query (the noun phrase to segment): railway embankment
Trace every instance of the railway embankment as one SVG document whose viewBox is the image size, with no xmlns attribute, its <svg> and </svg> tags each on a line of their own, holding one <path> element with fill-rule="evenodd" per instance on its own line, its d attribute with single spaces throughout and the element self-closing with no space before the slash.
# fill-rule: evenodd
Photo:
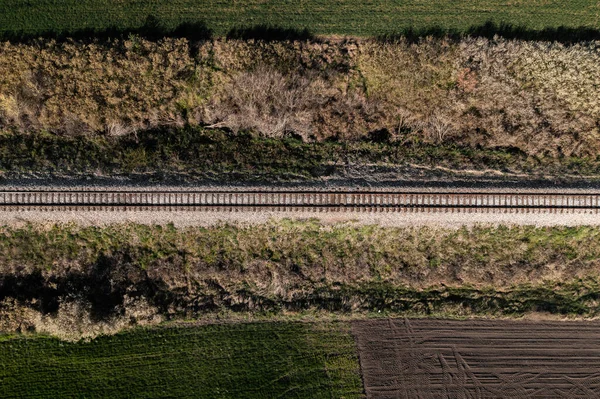
<svg viewBox="0 0 600 399">
<path fill-rule="evenodd" d="M 600 192 L 592 189 L 493 189 L 421 187 L 394 188 L 340 187 L 326 189 L 315 187 L 282 188 L 278 187 L 163 187 L 143 188 L 81 187 L 13 187 L 0 190 L 0 220 L 6 223 L 41 222 L 77 222 L 85 224 L 109 224 L 127 221 L 137 223 L 173 223 L 179 226 L 212 225 L 225 221 L 239 223 L 263 223 L 271 219 L 296 219 L 317 218 L 329 223 L 352 222 L 390 226 L 434 225 L 447 227 L 478 224 L 567 225 L 599 225 Z"/>
</svg>

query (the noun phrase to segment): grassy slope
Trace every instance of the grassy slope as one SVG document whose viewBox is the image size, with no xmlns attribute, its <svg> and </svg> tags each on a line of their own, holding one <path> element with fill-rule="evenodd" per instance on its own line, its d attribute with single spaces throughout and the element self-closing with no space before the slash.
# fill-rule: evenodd
<svg viewBox="0 0 600 399">
<path fill-rule="evenodd" d="M 250 181 L 263 180 L 313 179 L 339 172 L 346 166 L 356 165 L 405 166 L 413 164 L 429 167 L 442 167 L 454 169 L 492 169 L 509 172 L 525 172 L 533 174 L 597 176 L 600 172 L 600 159 L 570 157 L 558 159 L 536 157 L 501 149 L 480 149 L 447 145 L 430 145 L 416 142 L 391 144 L 366 142 L 337 143 L 333 142 L 307 143 L 292 139 L 266 139 L 244 134 L 231 135 L 218 131 L 207 131 L 200 128 L 139 132 L 136 138 L 128 137 L 112 140 L 100 137 L 66 137 L 48 134 L 25 135 L 5 133 L 0 135 L 0 175 L 15 177 L 28 174 L 62 176 L 119 175 L 154 174 L 156 178 L 178 176 L 187 179 L 246 180 Z"/>
<path fill-rule="evenodd" d="M 425 315 L 440 312 L 455 316 L 463 314 L 520 314 L 535 310 L 561 314 L 596 316 L 600 310 L 597 302 L 599 290 L 600 229 L 592 227 L 561 228 L 505 227 L 481 227 L 457 230 L 431 229 L 395 229 L 372 226 L 354 227 L 350 226 L 328 227 L 315 222 L 283 222 L 249 227 L 219 226 L 206 229 L 200 228 L 176 229 L 171 226 L 116 225 L 104 228 L 67 226 L 0 228 L 0 254 L 10 254 L 0 257 L 0 300 L 13 297 L 49 314 L 57 311 L 61 298 L 81 298 L 97 317 L 111 319 L 129 306 L 124 299 L 126 293 L 148 300 L 151 306 L 174 317 L 185 315 L 199 317 L 220 312 L 254 312 L 273 316 L 286 310 L 297 312 L 314 309 L 342 314 L 385 311 L 396 313 Z"/>
<path fill-rule="evenodd" d="M 473 1 L 439 0 L 434 1 L 414 0 L 403 1 L 375 0 L 370 1 L 340 0 L 303 0 L 299 1 L 263 0 L 190 0 L 154 1 L 70 0 L 55 1 L 43 0 L 0 0 L 0 31 L 17 31 L 32 32 L 73 30 L 85 28 L 101 29 L 113 25 L 126 29 L 140 27 L 148 15 L 154 15 L 168 27 L 172 27 L 183 22 L 203 22 L 218 35 L 226 34 L 233 27 L 266 24 L 295 28 L 307 27 L 318 34 L 336 34 L 369 35 L 395 32 L 406 27 L 426 27 L 437 26 L 461 30 L 491 20 L 527 26 L 532 29 L 562 26 L 579 26 L 598 27 L 600 10 L 596 0 L 563 1 L 559 0 L 541 1 L 477 0 Z"/>
<path fill-rule="evenodd" d="M 263 398 L 289 397 L 298 398 L 344 398 L 359 397 L 362 390 L 353 340 L 346 325 L 335 324 L 264 323 L 257 324 L 215 325 L 196 327 L 140 329 L 111 336 L 100 337 L 90 342 L 68 343 L 45 337 L 0 339 L 0 394 L 3 398 L 16 397 L 65 397 L 112 398 L 126 397 Z"/>
</svg>

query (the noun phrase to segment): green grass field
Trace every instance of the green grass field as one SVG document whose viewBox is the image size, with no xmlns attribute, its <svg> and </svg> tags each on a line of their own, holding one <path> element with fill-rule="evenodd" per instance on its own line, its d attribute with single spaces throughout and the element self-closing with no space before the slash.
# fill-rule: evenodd
<svg viewBox="0 0 600 399">
<path fill-rule="evenodd" d="M 347 398 L 360 397 L 362 389 L 354 343 L 346 324 L 258 323 L 169 328 L 139 329 L 112 336 L 104 336 L 88 342 L 70 343 L 53 338 L 33 337 L 0 338 L 0 398 L 31 398 L 35 397 L 66 398 L 72 397 L 105 398 L 186 398 Z"/>
<path fill-rule="evenodd" d="M 346 0 L 145 0 L 127 1 L 100 0 L 0 0 L 0 32 L 14 32 L 37 33 L 45 31 L 71 31 L 88 28 L 101 29 L 112 26 L 124 29 L 134 29 L 141 26 L 149 15 L 153 15 L 169 29 L 186 22 L 203 22 L 217 35 L 224 35 L 232 28 L 265 24 L 288 28 L 308 28 L 316 34 L 341 34 L 365 36 L 397 32 L 408 27 L 438 27 L 463 30 L 473 25 L 479 25 L 489 20 L 525 26 L 531 29 L 564 26 L 572 27 L 581 26 L 596 28 L 600 27 L 600 6 L 597 0 L 516 0 L 372 0 L 368 1 Z"/>
</svg>

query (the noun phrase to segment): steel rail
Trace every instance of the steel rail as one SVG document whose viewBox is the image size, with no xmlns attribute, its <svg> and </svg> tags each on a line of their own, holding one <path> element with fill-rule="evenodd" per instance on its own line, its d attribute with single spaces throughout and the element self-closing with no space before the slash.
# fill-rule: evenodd
<svg viewBox="0 0 600 399">
<path fill-rule="evenodd" d="M 596 196 L 600 195 L 600 191 L 596 193 L 562 192 L 564 193 L 550 192 L 521 192 L 499 191 L 474 191 L 460 192 L 456 190 L 442 190 L 438 191 L 428 190 L 424 191 L 380 190 L 365 190 L 361 189 L 349 190 L 341 190 L 337 189 L 329 190 L 287 190 L 232 189 L 228 190 L 220 189 L 173 190 L 169 189 L 165 190 L 150 190 L 146 189 L 130 190 L 92 189 L 16 189 L 6 189 L 0 189 L 0 194 L 30 194 L 35 195 L 46 194 L 65 195 L 88 194 L 100 194 L 104 195 L 121 194 L 148 194 L 157 195 L 180 194 L 295 194 L 311 194 L 330 195 L 334 194 L 359 195 L 443 195 L 454 195 L 477 196 L 484 195 L 489 196 L 493 195 L 512 196 L 518 195 L 529 196 Z"/>
<path fill-rule="evenodd" d="M 199 190 L 157 191 L 49 190 L 0 190 L 0 211 L 39 210 L 43 211 L 66 210 L 84 211 L 89 210 L 194 210 L 202 211 L 217 210 L 281 210 L 350 211 L 397 211 L 494 212 L 499 211 L 532 212 L 592 212 L 597 213 L 600 208 L 600 193 L 583 194 L 579 193 L 552 193 L 460 192 L 364 191 L 308 191 L 274 190 L 270 191 L 252 190 Z"/>
</svg>

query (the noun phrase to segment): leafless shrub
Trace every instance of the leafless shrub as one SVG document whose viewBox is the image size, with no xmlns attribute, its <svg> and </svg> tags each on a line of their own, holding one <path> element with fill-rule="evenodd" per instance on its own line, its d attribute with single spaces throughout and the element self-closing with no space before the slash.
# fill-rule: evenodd
<svg viewBox="0 0 600 399">
<path fill-rule="evenodd" d="M 129 134 L 134 130 L 130 128 L 125 126 L 120 122 L 116 121 L 112 121 L 107 124 L 106 131 L 106 135 L 110 137 L 119 137 L 124 136 Z"/>
<path fill-rule="evenodd" d="M 271 68 L 264 66 L 254 71 L 240 74 L 235 77 L 213 101 L 209 106 L 210 122 L 219 126 L 227 127 L 235 131 L 242 130 L 253 130 L 269 137 L 281 137 L 288 133 L 295 133 L 307 140 L 313 131 L 313 113 L 319 101 L 318 96 L 313 89 L 314 82 L 307 78 L 298 75 L 286 76 Z"/>
<path fill-rule="evenodd" d="M 452 131 L 452 127 L 450 122 L 447 116 L 439 112 L 435 112 L 425 120 L 424 127 L 424 132 L 427 139 L 437 144 L 444 143 Z"/>
</svg>

